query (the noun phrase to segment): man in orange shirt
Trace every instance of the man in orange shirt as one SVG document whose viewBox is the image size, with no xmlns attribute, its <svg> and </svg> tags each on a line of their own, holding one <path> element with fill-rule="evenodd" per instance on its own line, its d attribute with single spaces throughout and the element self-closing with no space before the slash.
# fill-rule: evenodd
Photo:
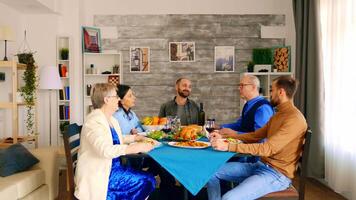
<svg viewBox="0 0 356 200">
<path fill-rule="evenodd" d="M 208 195 L 210 200 L 220 200 L 239 199 L 243 200 L 256 199 L 269 193 L 286 189 L 290 184 L 296 170 L 296 166 L 301 152 L 305 132 L 307 129 L 307 123 L 302 113 L 293 105 L 293 98 L 297 88 L 297 82 L 294 78 L 287 76 L 281 76 L 274 80 L 272 84 L 271 99 L 271 104 L 276 107 L 277 112 L 269 121 L 265 126 L 253 132 L 242 134 L 237 134 L 233 137 L 242 141 L 245 143 L 226 143 L 223 139 L 225 135 L 218 132 L 213 132 L 211 136 L 211 142 L 214 149 L 222 151 L 228 151 L 254 155 L 261 157 L 261 161 L 254 163 L 245 163 L 233 162 L 227 163 L 219 169 L 213 177 L 208 181 Z M 221 197 L 220 184 L 220 180 L 224 180 L 236 182 L 239 185 L 234 188 Z M 266 138 L 265 143 L 258 143 L 262 138 Z"/>
</svg>

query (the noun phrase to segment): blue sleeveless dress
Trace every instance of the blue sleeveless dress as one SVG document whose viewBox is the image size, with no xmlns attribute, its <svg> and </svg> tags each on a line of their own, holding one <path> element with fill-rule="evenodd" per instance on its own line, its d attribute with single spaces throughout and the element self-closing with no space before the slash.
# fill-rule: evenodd
<svg viewBox="0 0 356 200">
<path fill-rule="evenodd" d="M 155 188 L 156 181 L 155 181 L 154 177 L 146 173 L 122 166 L 119 157 L 112 159 L 112 166 L 110 175 L 109 180 L 107 196 L 107 200 L 144 200 Z M 111 132 L 113 140 L 113 144 L 120 144 L 120 141 L 116 132 L 114 128 L 111 127 Z"/>
</svg>

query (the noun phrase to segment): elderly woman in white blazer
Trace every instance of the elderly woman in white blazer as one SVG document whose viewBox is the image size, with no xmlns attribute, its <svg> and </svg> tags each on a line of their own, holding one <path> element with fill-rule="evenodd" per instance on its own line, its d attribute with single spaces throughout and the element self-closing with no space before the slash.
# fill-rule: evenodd
<svg viewBox="0 0 356 200">
<path fill-rule="evenodd" d="M 155 185 L 155 181 L 154 177 L 144 172 L 138 171 L 122 166 L 120 162 L 119 156 L 123 155 L 150 151 L 154 146 L 149 143 L 136 142 L 145 139 L 141 136 L 135 135 L 122 136 L 118 122 L 112 115 L 118 108 L 118 103 L 119 97 L 117 96 L 116 87 L 112 85 L 104 83 L 94 85 L 91 98 L 95 110 L 88 115 L 83 127 L 80 138 L 80 147 L 78 155 L 78 162 L 75 177 L 76 184 L 75 195 L 79 200 L 97 200 L 112 199 L 122 200 L 126 199 L 135 200 L 141 200 L 146 199 L 149 194 L 154 190 Z"/>
</svg>

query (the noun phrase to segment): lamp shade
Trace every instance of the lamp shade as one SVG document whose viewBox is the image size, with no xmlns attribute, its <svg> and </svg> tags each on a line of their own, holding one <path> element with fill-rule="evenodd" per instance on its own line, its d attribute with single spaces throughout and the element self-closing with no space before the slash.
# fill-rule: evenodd
<svg viewBox="0 0 356 200">
<path fill-rule="evenodd" d="M 54 90 L 63 89 L 61 80 L 60 79 L 59 73 L 57 68 L 52 66 L 44 66 L 46 67 L 42 67 L 40 71 L 39 89 L 49 90 L 54 89 Z"/>
<path fill-rule="evenodd" d="M 15 39 L 15 35 L 11 27 L 7 26 L 4 26 L 0 27 L 0 40 L 14 41 Z"/>
</svg>

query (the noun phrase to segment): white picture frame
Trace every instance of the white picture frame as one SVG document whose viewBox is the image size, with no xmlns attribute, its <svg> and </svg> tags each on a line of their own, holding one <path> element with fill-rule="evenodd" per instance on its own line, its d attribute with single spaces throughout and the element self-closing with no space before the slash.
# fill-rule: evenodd
<svg viewBox="0 0 356 200">
<path fill-rule="evenodd" d="M 235 47 L 233 46 L 215 46 L 214 61 L 214 72 L 234 72 L 235 66 Z"/>
<path fill-rule="evenodd" d="M 195 42 L 169 42 L 169 61 L 172 62 L 195 62 Z"/>
<path fill-rule="evenodd" d="M 130 72 L 137 73 L 146 73 L 150 72 L 150 48 L 148 47 L 130 47 Z"/>
</svg>

